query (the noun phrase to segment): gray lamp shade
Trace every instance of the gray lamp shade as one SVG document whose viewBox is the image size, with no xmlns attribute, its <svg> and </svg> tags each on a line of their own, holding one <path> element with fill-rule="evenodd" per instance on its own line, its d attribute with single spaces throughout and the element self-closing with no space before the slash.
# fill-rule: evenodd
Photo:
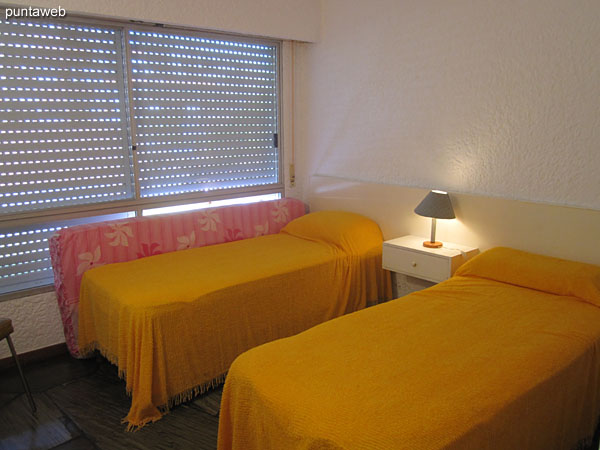
<svg viewBox="0 0 600 450">
<path fill-rule="evenodd" d="M 451 201 L 449 196 L 446 192 L 432 190 L 427 195 L 414 210 L 415 213 L 422 216 L 440 219 L 453 219 L 455 216 Z"/>
</svg>

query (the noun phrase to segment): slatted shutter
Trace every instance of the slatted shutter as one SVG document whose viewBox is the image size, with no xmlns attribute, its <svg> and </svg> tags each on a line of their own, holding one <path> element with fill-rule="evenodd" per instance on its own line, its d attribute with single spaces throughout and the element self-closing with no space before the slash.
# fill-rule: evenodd
<svg viewBox="0 0 600 450">
<path fill-rule="evenodd" d="M 0 294 L 53 283 L 47 239 L 61 227 L 128 216 L 132 209 L 145 210 L 174 203 L 208 201 L 216 197 L 245 196 L 282 192 L 278 143 L 278 45 L 267 41 L 179 31 L 129 29 L 125 26 L 22 19 L 0 20 Z M 110 216 L 100 215 L 106 207 L 125 212 Z M 136 144 L 135 154 L 130 150 Z"/>
<path fill-rule="evenodd" d="M 0 205 L 2 214 L 133 198 L 131 163 L 129 152 L 121 34 L 120 30 L 104 27 L 11 20 L 0 20 Z"/>
<path fill-rule="evenodd" d="M 279 184 L 279 158 L 277 146 L 278 114 L 277 47 L 273 45 L 179 33 L 140 31 L 129 31 L 129 43 L 131 51 L 132 93 L 141 197 L 151 197 L 270 185 Z"/>
<path fill-rule="evenodd" d="M 106 220 L 115 220 L 130 217 L 129 213 L 120 213 L 116 214 L 105 215 L 76 219 L 57 221 L 49 223 L 0 229 L 0 294 L 52 284 L 54 279 L 49 255 L 48 240 L 52 234 L 64 227 Z"/>
<path fill-rule="evenodd" d="M 107 27 L 17 20 L 0 20 L 0 215 L 131 198 L 133 196 L 131 162 L 128 147 L 127 112 L 125 107 L 123 58 L 121 31 Z M 49 284 L 53 282 L 47 239 L 63 226 L 125 216 L 118 215 L 55 221 L 48 223 L 0 228 L 0 294 Z"/>
</svg>

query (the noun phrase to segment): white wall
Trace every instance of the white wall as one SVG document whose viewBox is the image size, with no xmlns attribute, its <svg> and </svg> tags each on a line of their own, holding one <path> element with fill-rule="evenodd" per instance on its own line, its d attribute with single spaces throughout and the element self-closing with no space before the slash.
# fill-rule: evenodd
<svg viewBox="0 0 600 450">
<path fill-rule="evenodd" d="M 23 353 L 60 343 L 65 341 L 58 307 L 55 294 L 50 292 L 8 301 L 0 302 L 0 317 L 6 317 L 11 318 L 15 331 L 11 336 L 17 353 Z M 3 343 L 0 347 L 0 359 L 10 356 L 8 345 Z"/>
<path fill-rule="evenodd" d="M 436 239 L 445 243 L 457 243 L 475 247 L 482 251 L 498 246 L 506 246 L 530 252 L 593 264 L 600 265 L 600 239 L 593 239 L 600 227 L 600 210 L 595 210 L 481 196 L 453 193 L 452 202 L 457 218 L 450 220 L 438 220 Z M 371 218 L 381 227 L 384 241 L 406 235 L 422 236 L 424 242 L 428 239 L 431 226 L 431 219 L 414 214 L 413 209 L 424 198 L 428 191 L 424 189 L 385 184 L 355 181 L 335 177 L 315 176 L 311 178 L 308 200 L 311 210 L 337 209 L 355 212 Z"/>
<path fill-rule="evenodd" d="M 47 7 L 63 7 L 69 15 L 76 13 L 111 18 L 132 19 L 167 24 L 285 39 L 304 41 L 316 41 L 319 35 L 320 15 L 319 0 L 126 0 L 37 0 L 31 1 L 13 0 L 9 3 L 16 5 Z"/>
<path fill-rule="evenodd" d="M 322 4 L 322 30 L 320 43 L 301 45 L 297 57 L 297 172 L 305 177 L 318 174 L 406 186 L 444 189 L 450 191 L 600 209 L 600 3 L 596 0 L 458 0 L 450 2 L 439 0 L 355 0 L 324 0 Z"/>
</svg>

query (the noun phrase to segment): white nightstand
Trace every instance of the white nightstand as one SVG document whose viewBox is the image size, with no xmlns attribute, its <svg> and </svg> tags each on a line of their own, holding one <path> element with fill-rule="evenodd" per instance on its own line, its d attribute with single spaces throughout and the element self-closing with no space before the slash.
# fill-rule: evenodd
<svg viewBox="0 0 600 450">
<path fill-rule="evenodd" d="M 444 246 L 440 248 L 427 248 L 422 245 L 426 238 L 409 235 L 383 242 L 383 268 L 399 274 L 396 278 L 397 296 L 402 296 L 414 291 L 419 290 L 450 278 L 459 266 L 480 251 L 476 248 L 454 243 L 444 242 Z"/>
</svg>

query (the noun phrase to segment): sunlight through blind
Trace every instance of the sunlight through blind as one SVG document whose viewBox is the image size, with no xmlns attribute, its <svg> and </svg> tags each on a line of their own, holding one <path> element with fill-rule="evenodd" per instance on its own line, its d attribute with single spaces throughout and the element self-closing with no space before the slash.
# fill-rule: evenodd
<svg viewBox="0 0 600 450">
<path fill-rule="evenodd" d="M 21 21 L 0 20 L 0 204 L 2 214 L 131 198 L 133 194 L 131 165 L 129 153 L 121 32 L 114 29 L 94 26 Z"/>
<path fill-rule="evenodd" d="M 187 193 L 191 204 L 211 200 L 202 193 L 236 189 L 227 196 L 265 194 L 284 189 L 280 179 L 279 126 L 278 43 L 205 33 L 133 28 L 119 24 L 83 24 L 20 18 L 0 21 L 0 294 L 51 284 L 52 278 L 47 239 L 61 227 L 128 215 L 101 216 L 102 209 L 149 211 L 169 204 L 169 197 Z M 136 143 L 135 155 L 130 149 Z"/>
<path fill-rule="evenodd" d="M 131 52 L 132 84 L 139 178 L 141 197 L 148 197 L 278 184 L 277 115 L 277 46 L 193 35 L 131 30 L 128 35 Z"/>
<path fill-rule="evenodd" d="M 21 226 L 0 230 L 0 294 L 46 285 L 53 283 L 53 276 L 48 245 L 48 240 L 55 232 L 64 227 L 106 220 L 114 220 L 131 217 L 132 213 L 119 213 L 117 214 L 106 215 L 84 218 L 59 221 L 41 225 Z"/>
</svg>

